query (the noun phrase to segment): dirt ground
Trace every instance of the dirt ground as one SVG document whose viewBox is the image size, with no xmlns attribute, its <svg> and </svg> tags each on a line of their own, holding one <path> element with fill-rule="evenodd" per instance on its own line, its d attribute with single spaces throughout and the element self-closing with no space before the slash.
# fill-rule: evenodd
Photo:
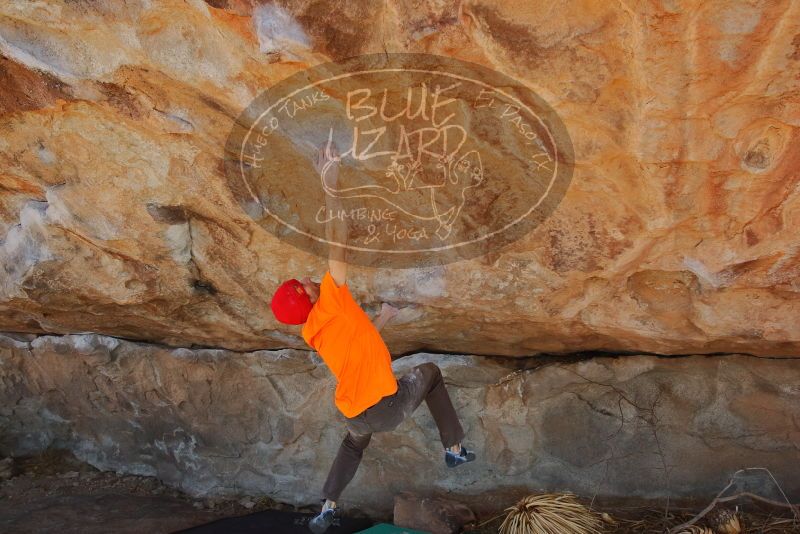
<svg viewBox="0 0 800 534">
<path fill-rule="evenodd" d="M 241 515 L 265 509 L 280 509 L 304 512 L 316 511 L 309 508 L 298 508 L 269 499 L 249 497 L 237 498 L 196 499 L 164 485 L 156 478 L 103 472 L 79 461 L 67 452 L 51 450 L 33 457 L 0 460 L 0 531 L 7 534 L 26 533 L 92 534 L 113 531 L 120 534 L 167 533 L 212 521 L 223 517 Z M 690 519 L 700 511 L 706 503 L 674 503 L 667 513 L 650 503 L 629 503 L 596 503 L 595 509 L 606 511 L 612 521 L 606 524 L 606 532 L 656 534 Z M 793 525 L 790 510 L 771 508 L 748 501 L 739 504 L 745 526 L 742 534 L 800 533 L 800 524 Z M 468 532 L 474 534 L 497 533 L 506 513 L 502 508 L 493 514 L 478 518 L 477 526 Z M 391 518 L 372 518 L 378 521 L 386 521 Z"/>
<path fill-rule="evenodd" d="M 265 509 L 283 509 L 310 512 L 309 508 L 297 508 L 264 498 L 196 499 L 161 483 L 157 478 L 101 472 L 64 451 L 47 451 L 35 457 L 14 458 L 12 467 L 0 465 L 0 532 L 5 534 L 20 533 L 98 534 L 107 532 L 139 534 L 166 533 L 206 523 L 224 517 L 245 514 Z"/>
<path fill-rule="evenodd" d="M 663 534 L 673 527 L 683 524 L 696 516 L 705 506 L 698 506 L 674 508 L 665 515 L 664 510 L 655 508 L 651 505 L 641 504 L 642 505 L 621 506 L 604 508 L 612 522 L 604 524 L 604 532 L 618 534 Z M 741 534 L 769 534 L 800 533 L 800 522 L 793 523 L 790 513 L 778 513 L 774 510 L 763 509 L 751 503 L 745 511 L 740 507 L 743 524 Z M 470 531 L 469 534 L 497 534 L 506 515 L 496 518 L 487 518 L 479 521 L 480 527 Z M 706 526 L 705 520 L 699 520 L 696 525 Z"/>
</svg>

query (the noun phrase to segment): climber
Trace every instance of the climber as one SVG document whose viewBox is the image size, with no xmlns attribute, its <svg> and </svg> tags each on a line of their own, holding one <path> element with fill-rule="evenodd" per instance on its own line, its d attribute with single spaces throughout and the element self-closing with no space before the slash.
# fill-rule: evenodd
<svg viewBox="0 0 800 534">
<path fill-rule="evenodd" d="M 392 373 L 390 354 L 379 333 L 383 326 L 399 311 L 385 302 L 373 322 L 354 300 L 346 283 L 347 268 L 345 248 L 333 244 L 346 244 L 348 231 L 346 222 L 337 219 L 326 222 L 326 238 L 329 244 L 328 270 L 317 284 L 308 278 L 287 280 L 276 291 L 271 302 L 271 308 L 277 320 L 287 324 L 302 325 L 301 333 L 305 341 L 315 349 L 337 380 L 334 403 L 344 416 L 347 430 L 322 489 L 322 510 L 308 525 L 315 534 L 324 533 L 338 515 L 337 503 L 341 493 L 354 476 L 373 433 L 392 431 L 425 400 L 437 426 L 444 449 L 445 464 L 451 468 L 474 460 L 476 455 L 460 444 L 465 435 L 445 387 L 440 368 L 432 363 L 419 364 L 398 380 Z M 338 180 L 339 155 L 330 138 L 327 145 L 317 152 L 316 169 L 328 185 L 335 187 Z M 341 200 L 328 194 L 325 201 L 330 209 L 339 211 Z"/>
</svg>

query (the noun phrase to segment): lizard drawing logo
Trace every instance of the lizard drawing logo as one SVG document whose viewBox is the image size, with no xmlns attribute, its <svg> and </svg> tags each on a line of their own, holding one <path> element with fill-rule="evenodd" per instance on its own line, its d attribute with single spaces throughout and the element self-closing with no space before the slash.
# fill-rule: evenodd
<svg viewBox="0 0 800 534">
<path fill-rule="evenodd" d="M 425 222 L 434 222 L 437 227 L 434 233 L 441 241 L 448 238 L 467 200 L 468 190 L 480 186 L 484 181 L 484 171 L 480 155 L 477 150 L 470 150 L 462 154 L 458 153 L 426 162 L 421 158 L 406 162 L 407 157 L 397 156 L 391 157 L 385 171 L 386 184 L 372 184 L 349 187 L 332 187 L 326 183 L 325 176 L 333 161 L 323 167 L 320 178 L 322 187 L 326 194 L 342 198 L 376 198 L 412 218 Z"/>
</svg>

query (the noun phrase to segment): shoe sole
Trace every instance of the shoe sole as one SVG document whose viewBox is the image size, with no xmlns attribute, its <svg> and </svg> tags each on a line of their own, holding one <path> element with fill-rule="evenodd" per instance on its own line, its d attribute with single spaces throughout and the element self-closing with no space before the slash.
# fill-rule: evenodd
<svg viewBox="0 0 800 534">
<path fill-rule="evenodd" d="M 472 458 L 466 459 L 459 461 L 453 465 L 452 465 L 446 461 L 446 464 L 448 468 L 454 468 L 464 464 L 467 463 L 474 461 L 476 458 L 474 455 Z"/>
</svg>

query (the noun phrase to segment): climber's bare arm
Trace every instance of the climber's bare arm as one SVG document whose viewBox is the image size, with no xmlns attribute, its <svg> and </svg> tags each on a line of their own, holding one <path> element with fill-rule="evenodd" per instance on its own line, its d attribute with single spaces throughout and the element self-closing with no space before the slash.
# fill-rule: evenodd
<svg viewBox="0 0 800 534">
<path fill-rule="evenodd" d="M 327 210 L 326 234 L 329 250 L 329 271 L 337 286 L 341 286 L 346 283 L 347 268 L 346 249 L 342 245 L 347 243 L 348 235 L 348 229 L 347 222 L 339 215 L 342 211 L 342 206 L 340 198 L 325 191 L 326 206 Z M 340 156 L 330 140 L 327 144 L 318 150 L 317 156 L 316 167 L 326 186 L 333 189 L 337 188 Z"/>
<path fill-rule="evenodd" d="M 387 322 L 396 315 L 400 311 L 387 303 L 383 303 L 380 312 L 373 321 L 373 324 L 379 332 Z"/>
</svg>

